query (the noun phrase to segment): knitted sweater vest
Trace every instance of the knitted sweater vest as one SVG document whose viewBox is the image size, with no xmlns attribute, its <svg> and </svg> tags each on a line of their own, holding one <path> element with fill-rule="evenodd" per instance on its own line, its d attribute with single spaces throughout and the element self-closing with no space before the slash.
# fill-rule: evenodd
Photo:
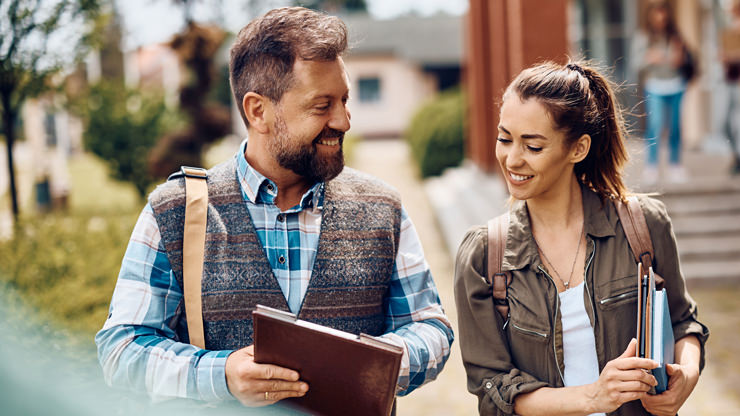
<svg viewBox="0 0 740 416">
<path fill-rule="evenodd" d="M 338 177 L 326 183 L 321 230 L 316 257 L 306 294 L 299 312 L 299 318 L 352 333 L 383 334 L 385 327 L 384 304 L 394 267 L 400 234 L 401 206 L 398 194 L 379 180 L 346 167 Z M 207 171 L 209 200 L 202 283 L 203 318 L 206 349 L 212 350 L 237 349 L 252 344 L 253 327 L 251 313 L 260 304 L 288 311 L 288 306 L 258 237 L 238 182 L 235 159 L 231 159 Z M 185 203 L 184 178 L 178 178 L 160 185 L 149 197 L 173 274 L 182 289 L 182 249 Z M 183 301 L 181 303 L 181 320 L 169 323 L 181 341 L 189 342 Z"/>
</svg>

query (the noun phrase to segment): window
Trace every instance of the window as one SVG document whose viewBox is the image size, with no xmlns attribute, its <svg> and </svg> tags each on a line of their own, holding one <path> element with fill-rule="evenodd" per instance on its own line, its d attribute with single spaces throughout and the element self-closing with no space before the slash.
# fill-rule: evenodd
<svg viewBox="0 0 740 416">
<path fill-rule="evenodd" d="M 56 125 L 55 114 L 46 112 L 44 119 L 44 128 L 46 139 L 46 147 L 56 147 L 57 143 Z"/>
<path fill-rule="evenodd" d="M 364 103 L 375 102 L 380 101 L 380 79 L 376 77 L 371 78 L 359 78 L 359 100 Z"/>
</svg>

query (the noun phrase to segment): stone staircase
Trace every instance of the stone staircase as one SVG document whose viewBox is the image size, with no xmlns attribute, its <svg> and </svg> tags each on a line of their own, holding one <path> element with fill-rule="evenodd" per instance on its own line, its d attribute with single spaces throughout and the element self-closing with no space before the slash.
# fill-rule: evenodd
<svg viewBox="0 0 740 416">
<path fill-rule="evenodd" d="M 665 203 L 672 220 L 679 250 L 683 273 L 690 285 L 734 281 L 740 282 L 740 178 L 727 177 L 710 181 L 696 180 L 683 184 L 666 185 L 658 197 Z"/>
</svg>

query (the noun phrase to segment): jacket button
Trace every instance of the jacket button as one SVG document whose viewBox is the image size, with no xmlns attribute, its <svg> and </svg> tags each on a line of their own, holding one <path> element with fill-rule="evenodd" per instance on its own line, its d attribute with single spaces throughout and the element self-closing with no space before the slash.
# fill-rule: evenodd
<svg viewBox="0 0 740 416">
<path fill-rule="evenodd" d="M 487 383 L 486 381 L 485 388 L 490 390 L 492 387 L 493 386 L 491 382 L 489 380 Z"/>
</svg>

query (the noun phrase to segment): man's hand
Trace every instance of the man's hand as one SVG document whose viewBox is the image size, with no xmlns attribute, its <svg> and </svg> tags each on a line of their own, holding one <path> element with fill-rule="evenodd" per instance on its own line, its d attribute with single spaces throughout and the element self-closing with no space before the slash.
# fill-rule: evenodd
<svg viewBox="0 0 740 416">
<path fill-rule="evenodd" d="M 651 387 L 657 384 L 655 378 L 645 370 L 657 367 L 657 363 L 652 360 L 636 357 L 636 339 L 632 340 L 622 355 L 608 362 L 602 371 L 598 379 L 593 385 L 591 399 L 595 404 L 594 408 L 601 412 L 609 412 L 613 411 L 626 402 L 644 398 Z"/>
<path fill-rule="evenodd" d="M 658 395 L 647 395 L 641 399 L 642 405 L 647 411 L 656 416 L 670 416 L 675 415 L 693 390 L 699 378 L 699 372 L 697 366 L 684 366 L 677 364 L 666 364 L 666 371 L 669 377 L 668 387 L 666 391 Z"/>
<path fill-rule="evenodd" d="M 286 398 L 303 396 L 308 390 L 308 386 L 305 382 L 299 381 L 299 375 L 296 371 L 269 364 L 259 364 L 254 362 L 254 347 L 252 345 L 236 351 L 229 355 L 226 362 L 225 369 L 227 385 L 231 394 L 246 406 L 252 407 L 269 405 Z"/>
</svg>

